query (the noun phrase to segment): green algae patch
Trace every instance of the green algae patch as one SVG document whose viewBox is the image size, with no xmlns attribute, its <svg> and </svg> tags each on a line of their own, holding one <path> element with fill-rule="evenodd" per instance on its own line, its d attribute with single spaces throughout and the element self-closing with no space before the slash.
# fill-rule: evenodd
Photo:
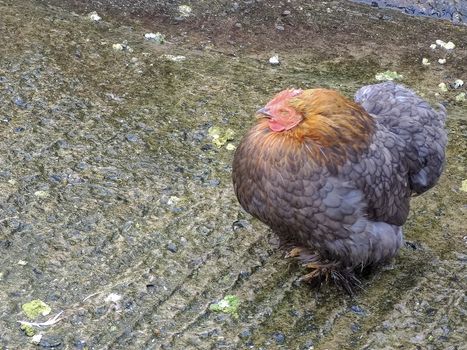
<svg viewBox="0 0 467 350">
<path fill-rule="evenodd" d="M 216 147 L 220 148 L 225 145 L 228 141 L 232 141 L 233 140 L 235 135 L 235 131 L 229 128 L 225 129 L 215 126 L 212 127 L 208 129 L 208 135 L 212 138 L 212 142 Z"/>
<path fill-rule="evenodd" d="M 455 96 L 455 101 L 460 102 L 465 102 L 466 100 L 466 93 L 463 92 Z"/>
<path fill-rule="evenodd" d="M 463 180 L 461 186 L 461 191 L 466 192 L 467 192 L 467 179 L 465 180 Z"/>
<path fill-rule="evenodd" d="M 214 312 L 220 312 L 229 314 L 233 316 L 234 317 L 238 317 L 238 308 L 240 304 L 240 301 L 238 297 L 233 295 L 226 295 L 223 299 L 216 303 L 209 305 L 209 309 Z"/>
<path fill-rule="evenodd" d="M 51 312 L 51 308 L 47 304 L 40 300 L 36 299 L 22 305 L 22 309 L 28 318 L 33 320 L 35 319 L 40 315 L 46 316 L 47 315 Z"/>
<path fill-rule="evenodd" d="M 34 327 L 28 324 L 24 324 L 24 322 L 20 327 L 23 332 L 24 332 L 26 336 L 31 337 L 35 335 L 36 333 L 36 331 Z"/>
<path fill-rule="evenodd" d="M 401 80 L 403 79 L 403 75 L 399 74 L 395 71 L 394 71 L 386 70 L 388 71 L 378 73 L 375 75 L 375 79 L 379 81 L 384 81 Z"/>
</svg>

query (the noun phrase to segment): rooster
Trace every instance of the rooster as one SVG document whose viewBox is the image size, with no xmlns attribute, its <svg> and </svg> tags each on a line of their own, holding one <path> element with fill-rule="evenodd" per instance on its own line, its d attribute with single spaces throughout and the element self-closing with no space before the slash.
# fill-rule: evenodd
<svg viewBox="0 0 467 350">
<path fill-rule="evenodd" d="M 402 227 L 408 216 L 411 197 L 423 193 L 435 185 L 443 170 L 447 137 L 444 128 L 446 109 L 441 104 L 438 112 L 411 90 L 392 82 L 366 86 L 357 91 L 354 102 L 335 91 L 326 89 L 288 89 L 279 93 L 257 113 L 257 123 L 245 136 L 236 150 L 233 162 L 233 182 L 236 195 L 242 207 L 249 213 L 270 227 L 279 238 L 280 243 L 288 252 L 285 256 L 296 258 L 311 271 L 301 278 L 311 283 L 322 282 L 331 279 L 350 293 L 359 282 L 355 275 L 357 270 L 387 262 L 395 256 L 403 241 Z"/>
</svg>

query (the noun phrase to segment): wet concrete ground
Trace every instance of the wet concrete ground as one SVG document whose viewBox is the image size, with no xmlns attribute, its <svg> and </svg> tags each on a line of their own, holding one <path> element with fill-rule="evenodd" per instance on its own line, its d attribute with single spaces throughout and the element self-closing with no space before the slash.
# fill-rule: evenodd
<svg viewBox="0 0 467 350">
<path fill-rule="evenodd" d="M 97 10 L 103 21 L 91 22 L 85 12 L 95 9 L 86 2 L 70 1 L 53 8 L 54 2 L 0 0 L 0 349 L 387 349 L 463 349 L 465 340 L 466 193 L 460 189 L 466 177 L 466 103 L 455 99 L 466 87 L 455 89 L 450 86 L 457 79 L 467 80 L 465 69 L 467 28 L 444 21 L 410 17 L 394 12 L 339 1 L 310 3 L 306 1 L 282 2 L 192 2 L 192 15 L 180 19 L 179 2 L 159 3 L 144 11 L 144 0 L 122 13 L 119 2 L 101 2 Z M 232 152 L 225 146 L 217 149 L 208 134 L 210 126 L 234 130 L 233 146 L 254 121 L 251 114 L 275 92 L 287 87 L 326 86 L 352 95 L 359 86 L 375 82 L 374 74 L 390 69 L 404 75 L 403 82 L 434 102 L 447 103 L 449 140 L 447 167 L 438 187 L 416 200 L 404 233 L 411 245 L 403 249 L 392 265 L 378 270 L 364 280 L 365 288 L 353 300 L 331 286 L 318 291 L 296 282 L 303 271 L 293 263 L 284 260 L 267 228 L 243 212 L 234 197 L 230 180 Z M 28 319 L 20 306 L 37 298 L 51 306 L 51 313 L 31 322 L 44 322 L 63 311 L 54 325 L 32 327 L 43 338 L 34 346 L 17 321 Z M 241 300 L 237 316 L 209 311 L 209 305 L 233 294 Z M 144 32 L 164 32 L 167 42 L 162 45 L 143 40 Z M 438 39 L 456 43 L 454 51 L 428 47 Z M 277 52 L 282 65 L 270 66 L 267 59 Z M 449 91 L 440 91 L 439 82 L 446 82 Z M 168 55 L 186 57 L 175 63 Z M 423 56 L 432 63 L 428 66 L 421 65 Z M 439 58 L 447 58 L 444 65 L 436 63 Z M 119 42 L 126 50 L 112 48 Z"/>
<path fill-rule="evenodd" d="M 462 0 L 372 0 L 351 0 L 356 2 L 369 4 L 374 7 L 378 7 L 396 9 L 410 15 L 419 16 L 427 16 L 440 19 L 444 19 L 454 22 L 452 23 L 467 24 L 467 2 Z"/>
</svg>

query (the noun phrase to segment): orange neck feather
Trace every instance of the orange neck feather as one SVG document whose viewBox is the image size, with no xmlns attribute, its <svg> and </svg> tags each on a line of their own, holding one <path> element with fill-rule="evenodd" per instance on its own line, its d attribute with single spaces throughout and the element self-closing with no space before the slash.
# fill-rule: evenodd
<svg viewBox="0 0 467 350">
<path fill-rule="evenodd" d="M 267 118 L 261 118 L 255 130 L 268 133 L 267 138 L 269 145 L 279 145 L 291 151 L 303 149 L 305 153 L 310 153 L 309 157 L 321 165 L 333 168 L 344 163 L 350 156 L 349 152 L 358 155 L 368 148 L 375 130 L 375 121 L 363 108 L 335 91 L 323 89 L 304 90 L 299 96 L 289 100 L 289 104 L 304 115 L 303 121 L 291 130 L 280 132 L 270 132 Z"/>
<path fill-rule="evenodd" d="M 302 140 L 306 138 L 310 139 L 324 147 L 331 147 L 337 145 L 350 145 L 356 147 L 365 147 L 374 132 L 375 126 L 374 119 L 360 106 L 346 98 L 337 92 L 332 90 L 321 89 L 305 90 L 300 97 L 291 101 L 290 104 L 304 115 L 304 120 L 296 128 L 292 129 L 291 136 Z"/>
</svg>

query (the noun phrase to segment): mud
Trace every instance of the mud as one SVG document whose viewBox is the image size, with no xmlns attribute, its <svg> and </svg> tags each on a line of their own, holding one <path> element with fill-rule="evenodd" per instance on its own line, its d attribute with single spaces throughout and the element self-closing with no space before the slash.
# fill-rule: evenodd
<svg viewBox="0 0 467 350">
<path fill-rule="evenodd" d="M 100 2 L 94 7 L 83 1 L 0 1 L 0 349 L 396 349 L 463 349 L 465 340 L 466 193 L 459 190 L 466 177 L 466 103 L 455 99 L 466 88 L 452 89 L 454 79 L 467 80 L 465 69 L 467 28 L 444 21 L 406 16 L 397 12 L 340 1 L 310 2 L 217 1 L 191 2 L 192 15 L 181 19 L 177 2 L 137 2 L 129 8 L 124 1 Z M 211 126 L 234 130 L 233 146 L 254 121 L 251 115 L 275 92 L 286 87 L 324 86 L 338 89 L 350 96 L 363 84 L 375 83 L 374 74 L 390 69 L 403 75 L 403 82 L 433 102 L 447 104 L 449 140 L 447 168 L 437 188 L 416 199 L 404 232 L 409 243 L 390 266 L 376 270 L 364 279 L 364 289 L 352 299 L 330 285 L 317 291 L 297 282 L 303 271 L 293 263 L 284 260 L 269 229 L 243 212 L 234 197 L 230 181 L 232 150 L 214 145 L 207 132 Z M 28 321 L 20 306 L 38 298 L 51 307 L 51 313 L 31 322 L 45 322 L 62 312 L 53 324 L 33 327 L 42 337 L 35 346 L 17 321 Z M 212 312 L 208 307 L 228 295 L 235 295 L 241 301 L 236 315 Z M 144 40 L 144 33 L 160 31 L 167 37 L 164 45 Z M 456 43 L 454 51 L 428 47 L 438 39 Z M 103 21 L 93 23 L 86 14 L 96 9 Z M 267 59 L 277 53 L 282 64 L 272 67 Z M 448 92 L 439 91 L 439 82 L 447 83 Z M 432 63 L 427 67 L 420 63 L 424 56 Z M 168 55 L 186 57 L 175 63 Z M 124 45 L 123 51 L 112 48 L 117 42 Z M 437 64 L 438 58 L 446 58 L 446 65 Z"/>
</svg>

